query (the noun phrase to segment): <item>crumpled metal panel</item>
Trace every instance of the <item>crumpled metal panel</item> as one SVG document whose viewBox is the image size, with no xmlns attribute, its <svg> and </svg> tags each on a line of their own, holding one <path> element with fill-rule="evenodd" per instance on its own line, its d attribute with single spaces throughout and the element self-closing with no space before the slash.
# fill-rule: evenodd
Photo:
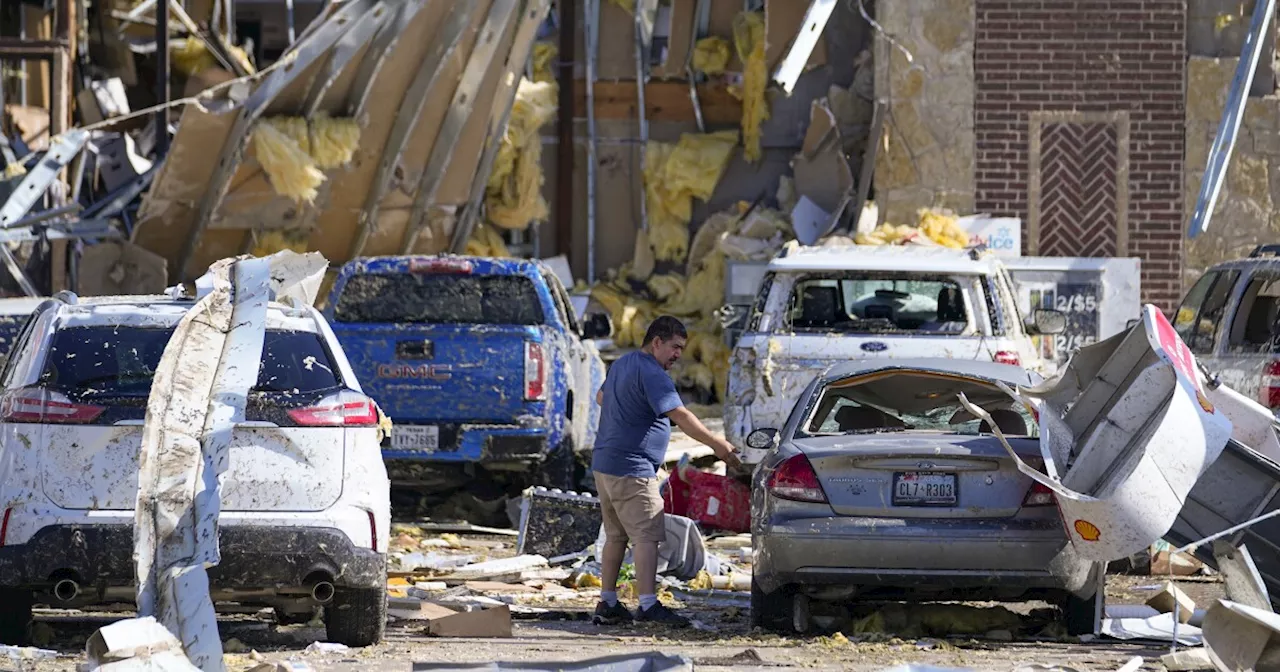
<svg viewBox="0 0 1280 672">
<path fill-rule="evenodd" d="M 168 259 L 172 281 L 189 280 L 214 261 L 252 250 L 255 231 L 289 230 L 308 240 L 308 248 L 339 264 L 358 256 L 441 251 L 448 247 L 457 216 L 479 206 L 491 153 L 503 133 L 518 82 L 550 0 L 478 0 L 467 4 L 444 0 L 350 0 L 317 23 L 285 55 L 291 64 L 268 72 L 243 101 L 218 100 L 186 108 L 168 159 L 144 201 L 133 242 Z M 355 116 L 361 127 L 360 145 L 349 165 L 330 170 L 314 204 L 296 203 L 275 193 L 254 157 L 249 141 L 255 121 L 276 115 L 309 116 L 321 112 L 337 117 Z"/>
</svg>

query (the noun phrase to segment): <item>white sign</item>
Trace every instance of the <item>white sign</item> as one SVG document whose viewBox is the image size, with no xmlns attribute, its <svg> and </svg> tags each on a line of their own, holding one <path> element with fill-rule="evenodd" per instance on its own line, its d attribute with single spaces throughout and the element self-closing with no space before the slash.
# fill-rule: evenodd
<svg viewBox="0 0 1280 672">
<path fill-rule="evenodd" d="M 1022 223 L 1020 218 L 1012 217 L 992 217 L 985 215 L 974 215 L 957 218 L 958 224 L 970 234 L 970 246 L 984 244 L 999 257 L 1021 257 L 1021 229 Z"/>
</svg>

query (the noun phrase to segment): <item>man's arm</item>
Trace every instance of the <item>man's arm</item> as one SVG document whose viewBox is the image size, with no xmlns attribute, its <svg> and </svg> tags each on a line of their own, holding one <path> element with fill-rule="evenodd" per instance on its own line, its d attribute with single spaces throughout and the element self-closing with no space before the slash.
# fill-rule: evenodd
<svg viewBox="0 0 1280 672">
<path fill-rule="evenodd" d="M 603 401 L 603 386 L 597 391 L 596 400 L 597 404 L 602 405 Z"/>
<path fill-rule="evenodd" d="M 666 414 L 685 434 L 711 448 L 718 457 L 731 467 L 742 466 L 733 446 L 726 440 L 710 432 L 696 415 L 682 405 Z"/>
</svg>

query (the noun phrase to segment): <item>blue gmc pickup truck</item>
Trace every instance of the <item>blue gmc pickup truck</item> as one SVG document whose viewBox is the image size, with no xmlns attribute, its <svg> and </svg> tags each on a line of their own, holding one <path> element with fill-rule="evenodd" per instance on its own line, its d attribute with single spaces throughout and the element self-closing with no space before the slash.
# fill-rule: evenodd
<svg viewBox="0 0 1280 672">
<path fill-rule="evenodd" d="M 536 261 L 444 255 L 365 258 L 347 263 L 338 273 L 324 312 L 366 393 L 373 397 L 394 422 L 392 435 L 383 445 L 384 459 L 476 464 L 505 471 L 528 468 L 537 484 L 568 489 L 574 482 L 575 452 L 592 448 L 599 414 L 594 392 L 602 385 L 606 369 L 591 338 L 607 337 L 611 327 L 603 314 L 580 322 L 562 282 L 544 265 Z"/>
</svg>

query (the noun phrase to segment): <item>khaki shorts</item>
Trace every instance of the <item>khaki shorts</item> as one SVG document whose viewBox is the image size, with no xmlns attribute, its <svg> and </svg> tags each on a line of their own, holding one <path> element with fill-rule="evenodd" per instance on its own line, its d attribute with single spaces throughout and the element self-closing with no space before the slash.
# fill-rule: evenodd
<svg viewBox="0 0 1280 672">
<path fill-rule="evenodd" d="M 607 541 L 623 541 L 660 543 L 665 539 L 664 503 L 659 491 L 659 481 L 655 478 L 620 477 L 596 472 L 594 476 L 600 501 L 604 528 Z"/>
</svg>

